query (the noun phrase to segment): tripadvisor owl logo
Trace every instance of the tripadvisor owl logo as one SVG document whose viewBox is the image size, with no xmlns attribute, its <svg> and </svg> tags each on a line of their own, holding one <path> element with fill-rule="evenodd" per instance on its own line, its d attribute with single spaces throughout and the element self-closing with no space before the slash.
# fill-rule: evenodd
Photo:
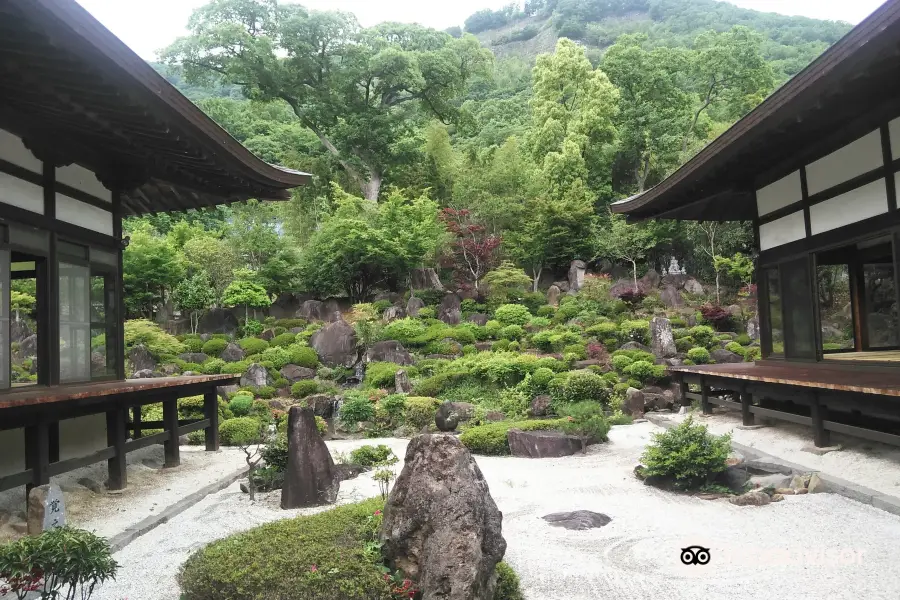
<svg viewBox="0 0 900 600">
<path fill-rule="evenodd" d="M 700 546 L 691 546 L 686 548 L 682 548 L 680 557 L 683 564 L 688 565 L 705 565 L 709 563 L 710 559 L 710 552 L 709 548 L 704 548 Z"/>
</svg>

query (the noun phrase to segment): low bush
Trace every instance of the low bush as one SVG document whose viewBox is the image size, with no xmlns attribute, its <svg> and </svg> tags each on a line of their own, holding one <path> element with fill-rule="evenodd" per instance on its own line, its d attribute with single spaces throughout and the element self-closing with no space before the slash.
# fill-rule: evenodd
<svg viewBox="0 0 900 600">
<path fill-rule="evenodd" d="M 537 369 L 532 373 L 531 382 L 536 389 L 545 390 L 548 385 L 555 375 L 554 371 L 546 367 L 542 367 Z"/>
<path fill-rule="evenodd" d="M 386 429 L 393 429 L 402 425 L 405 409 L 407 396 L 404 394 L 390 394 L 379 400 L 376 405 L 375 420 L 378 425 Z"/>
<path fill-rule="evenodd" d="M 716 474 L 726 470 L 726 461 L 731 451 L 731 434 L 717 436 L 709 433 L 706 426 L 693 423 L 692 417 L 688 417 L 685 421 L 669 430 L 653 435 L 653 441 L 647 447 L 641 459 L 644 466 L 644 475 L 662 477 L 673 481 L 678 488 L 689 489 L 700 487 Z"/>
<path fill-rule="evenodd" d="M 351 451 L 350 456 L 350 463 L 366 467 L 371 467 L 386 464 L 394 456 L 391 448 L 385 445 L 365 445 Z"/>
<path fill-rule="evenodd" d="M 535 314 L 539 317 L 551 318 L 555 315 L 557 308 L 553 306 L 549 305 L 544 305 L 537 309 Z"/>
<path fill-rule="evenodd" d="M 499 333 L 499 337 L 505 340 L 520 340 L 525 334 L 523 327 L 519 325 L 509 325 L 502 328 Z"/>
<path fill-rule="evenodd" d="M 440 395 L 443 390 L 455 384 L 464 378 L 464 374 L 454 373 L 441 373 L 422 380 L 417 383 L 414 389 L 415 394 L 422 397 L 436 397 Z"/>
<path fill-rule="evenodd" d="M 685 353 L 697 344 L 691 336 L 686 336 L 675 340 L 676 350 L 679 352 Z"/>
<path fill-rule="evenodd" d="M 302 380 L 295 383 L 291 386 L 291 396 L 298 399 L 306 398 L 308 396 L 315 394 L 319 391 L 319 384 L 314 380 Z"/>
<path fill-rule="evenodd" d="M 388 362 L 370 362 L 366 367 L 364 383 L 367 388 L 394 388 L 395 376 L 397 371 L 405 368 L 399 364 Z"/>
<path fill-rule="evenodd" d="M 220 439 L 223 445 L 230 446 L 251 444 L 255 443 L 261 439 L 261 433 L 263 426 L 260 420 L 250 417 L 237 417 L 220 423 L 219 429 Z"/>
<path fill-rule="evenodd" d="M 249 338 L 245 338 L 238 341 L 238 345 L 243 349 L 247 356 L 250 356 L 263 353 L 270 345 L 267 341 L 257 338 L 251 337 Z"/>
<path fill-rule="evenodd" d="M 693 364 L 705 364 L 709 363 L 711 359 L 709 351 L 705 348 L 700 347 L 696 347 L 690 349 L 687 353 L 687 358 L 692 361 Z"/>
<path fill-rule="evenodd" d="M 249 415 L 254 399 L 252 395 L 246 395 L 242 394 L 236 395 L 230 400 L 228 408 L 233 413 L 235 417 L 244 417 Z"/>
<path fill-rule="evenodd" d="M 623 354 L 617 354 L 612 357 L 611 362 L 612 365 L 615 370 L 620 372 L 624 372 L 624 370 L 634 362 L 631 357 Z"/>
<path fill-rule="evenodd" d="M 641 382 L 642 386 L 648 383 L 661 379 L 665 377 L 665 365 L 656 365 L 647 361 L 635 361 L 623 370 L 624 374 Z"/>
<path fill-rule="evenodd" d="M 284 347 L 286 348 L 290 346 L 296 341 L 297 335 L 293 333 L 286 332 L 278 335 L 273 338 L 270 342 L 270 346 L 277 347 Z"/>
<path fill-rule="evenodd" d="M 510 344 L 510 340 L 501 339 L 497 341 L 492 344 L 491 349 L 494 352 L 503 352 L 508 351 Z"/>
<path fill-rule="evenodd" d="M 743 346 L 749 346 L 753 341 L 748 334 L 742 333 L 735 337 L 734 341 Z"/>
<path fill-rule="evenodd" d="M 433 307 L 426 306 L 419 309 L 418 318 L 423 320 L 427 319 L 431 319 L 435 318 L 436 314 L 436 309 Z"/>
<path fill-rule="evenodd" d="M 439 399 L 432 397 L 413 396 L 406 399 L 404 410 L 404 419 L 407 424 L 417 429 L 420 429 L 434 424 L 434 420 L 437 410 L 441 403 Z"/>
<path fill-rule="evenodd" d="M 649 321 L 639 320 L 625 320 L 619 326 L 619 339 L 623 341 L 634 341 L 643 344 L 649 343 Z"/>
<path fill-rule="evenodd" d="M 743 354 L 745 361 L 750 362 L 761 359 L 761 347 L 756 346 L 745 348 Z"/>
<path fill-rule="evenodd" d="M 726 344 L 725 349 L 736 354 L 743 355 L 744 349 L 742 345 L 733 341 Z"/>
<path fill-rule="evenodd" d="M 495 320 L 488 320 L 484 327 L 484 332 L 488 338 L 497 338 L 503 326 L 499 321 Z"/>
<path fill-rule="evenodd" d="M 375 406 L 366 395 L 358 393 L 354 394 L 348 394 L 340 409 L 339 416 L 340 422 L 346 426 L 353 426 L 361 422 L 369 421 L 373 421 L 375 417 Z"/>
<path fill-rule="evenodd" d="M 300 318 L 289 318 L 285 319 L 278 319 L 274 322 L 274 326 L 283 327 L 287 330 L 305 327 L 307 324 L 307 320 Z"/>
<path fill-rule="evenodd" d="M 495 319 L 502 325 L 506 326 L 511 325 L 516 325 L 523 326 L 528 323 L 532 316 L 528 309 L 524 306 L 517 304 L 505 304 L 498 307 L 494 314 Z"/>
<path fill-rule="evenodd" d="M 165 355 L 177 355 L 182 353 L 186 350 L 185 345 L 180 342 L 173 336 L 162 330 L 157 324 L 145 319 L 125 320 L 124 327 L 125 348 L 126 352 L 136 345 L 144 345 L 153 356 L 158 357 Z"/>
<path fill-rule="evenodd" d="M 219 374 L 223 371 L 220 370 L 225 366 L 226 362 L 218 358 L 212 358 L 204 362 L 201 367 L 200 371 L 205 374 Z"/>
<path fill-rule="evenodd" d="M 460 440 L 472 453 L 486 455 L 502 456 L 510 453 L 507 435 L 509 429 L 518 429 L 526 431 L 560 429 L 563 420 L 555 419 L 553 420 L 506 421 L 485 424 L 469 428 L 459 436 Z"/>
<path fill-rule="evenodd" d="M 411 318 L 407 318 L 396 320 L 386 325 L 382 331 L 381 337 L 385 340 L 395 340 L 405 345 L 413 345 L 413 341 L 425 335 L 426 331 L 426 327 L 421 320 L 422 314 L 420 309 L 420 319 Z"/>
<path fill-rule="evenodd" d="M 585 401 L 591 401 L 608 404 L 610 392 L 607 382 L 601 376 L 589 371 L 574 371 L 565 376 L 560 376 L 551 381 L 549 388 L 550 394 L 557 403 L 573 403 Z"/>
<path fill-rule="evenodd" d="M 203 344 L 201 351 L 211 357 L 217 357 L 224 351 L 228 344 L 228 341 L 217 338 L 212 338 Z"/>
<path fill-rule="evenodd" d="M 273 346 L 266 349 L 260 356 L 260 363 L 270 363 L 274 369 L 282 369 L 286 364 L 291 364 L 293 359 L 293 354 L 288 348 L 276 346 Z"/>
<path fill-rule="evenodd" d="M 288 348 L 290 355 L 290 364 L 294 364 L 298 366 L 309 368 L 316 368 L 319 364 L 319 359 L 314 349 L 308 346 L 297 344 L 295 343 Z"/>
<path fill-rule="evenodd" d="M 560 416 L 564 417 L 561 428 L 565 433 L 582 438 L 587 444 L 606 442 L 610 426 L 606 418 L 603 405 L 595 402 L 578 402 L 573 404 L 559 407 Z"/>
<path fill-rule="evenodd" d="M 181 342 L 184 344 L 186 352 L 193 353 L 197 353 L 201 352 L 204 345 L 203 340 L 198 337 L 187 337 Z"/>
<path fill-rule="evenodd" d="M 506 563 L 501 561 L 496 567 L 497 577 L 497 584 L 493 598 L 493 600 L 525 600 L 521 590 L 519 578 L 513 569 Z"/>
<path fill-rule="evenodd" d="M 698 345 L 708 348 L 714 345 L 718 341 L 716 332 L 713 328 L 705 325 L 699 325 L 691 328 L 688 332 Z"/>
<path fill-rule="evenodd" d="M 178 574 L 183 600 L 246 600 L 250 598 L 277 598 L 281 600 L 304 600 L 312 598 L 365 598 L 375 600 L 390 600 L 392 596 L 389 583 L 383 575 L 380 552 L 372 551 L 381 517 L 372 515 L 383 508 L 384 502 L 379 498 L 342 506 L 313 515 L 277 521 L 213 542 L 190 556 Z"/>
</svg>

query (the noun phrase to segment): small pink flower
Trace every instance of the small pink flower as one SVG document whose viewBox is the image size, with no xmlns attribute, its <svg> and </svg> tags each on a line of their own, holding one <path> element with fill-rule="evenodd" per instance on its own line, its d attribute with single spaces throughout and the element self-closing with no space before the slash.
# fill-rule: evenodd
<svg viewBox="0 0 900 600">
<path fill-rule="evenodd" d="M 375 516 L 381 516 L 382 514 L 382 510 L 376 510 L 374 513 Z"/>
<path fill-rule="evenodd" d="M 314 573 L 318 572 L 318 568 L 317 565 L 313 564 L 310 569 L 311 572 Z"/>
</svg>

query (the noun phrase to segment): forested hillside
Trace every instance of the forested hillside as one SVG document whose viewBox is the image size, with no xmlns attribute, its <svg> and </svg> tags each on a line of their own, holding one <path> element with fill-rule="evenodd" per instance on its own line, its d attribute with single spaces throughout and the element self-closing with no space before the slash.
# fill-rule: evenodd
<svg viewBox="0 0 900 600">
<path fill-rule="evenodd" d="M 784 79 L 839 37 L 848 25 L 756 13 L 709 0 L 623 0 L 619 3 L 590 0 L 534 0 L 498 12 L 482 11 L 467 19 L 466 30 L 442 32 L 402 23 L 361 28 L 351 14 L 313 11 L 274 0 L 220 0 L 197 10 L 189 25 L 190 35 L 167 48 L 156 67 L 237 139 L 266 161 L 313 173 L 315 179 L 286 203 L 252 203 L 198 215 L 149 217 L 128 223 L 133 239 L 125 257 L 130 311 L 148 316 L 170 300 L 206 305 L 239 304 L 229 289 L 271 298 L 286 292 L 368 299 L 380 290 L 406 289 L 411 268 L 435 267 L 446 282 L 479 294 L 498 268 L 494 283 L 516 272 L 536 289 L 558 278 L 575 258 L 634 278 L 650 267 L 663 268 L 674 256 L 696 276 L 737 286 L 748 281 L 720 257 L 749 254 L 752 236 L 743 224 L 647 223 L 632 226 L 609 214 L 608 204 L 656 184 L 763 99 Z M 525 45 L 544 36 L 547 47 L 528 50 Z"/>
<path fill-rule="evenodd" d="M 465 31 L 474 34 L 499 57 L 517 57 L 532 62 L 538 53 L 552 51 L 558 37 L 567 37 L 585 44 L 592 62 L 597 63 L 604 50 L 614 43 L 620 35 L 628 33 L 645 33 L 651 46 L 690 46 L 697 35 L 708 30 L 724 32 L 739 24 L 762 34 L 761 54 L 771 63 L 779 81 L 795 74 L 851 28 L 849 24 L 747 10 L 719 0 L 527 0 L 521 6 L 514 3 L 498 11 L 482 10 L 470 16 L 465 22 Z"/>
</svg>

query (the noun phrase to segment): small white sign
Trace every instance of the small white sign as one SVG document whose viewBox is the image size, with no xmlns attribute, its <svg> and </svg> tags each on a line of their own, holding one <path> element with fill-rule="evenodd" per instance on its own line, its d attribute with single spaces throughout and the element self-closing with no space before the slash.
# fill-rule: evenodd
<svg viewBox="0 0 900 600">
<path fill-rule="evenodd" d="M 58 485 L 51 483 L 45 500 L 43 530 L 48 530 L 53 528 L 64 527 L 66 524 L 65 504 L 62 492 Z"/>
</svg>

